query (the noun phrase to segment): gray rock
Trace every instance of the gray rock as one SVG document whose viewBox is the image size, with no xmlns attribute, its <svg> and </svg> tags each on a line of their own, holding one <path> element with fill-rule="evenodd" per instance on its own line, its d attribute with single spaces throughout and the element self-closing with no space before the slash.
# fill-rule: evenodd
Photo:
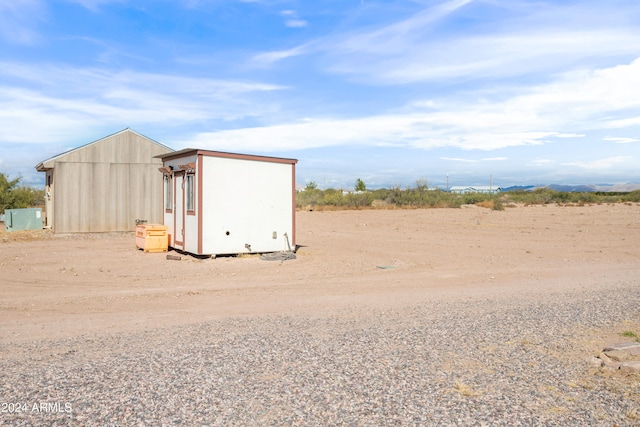
<svg viewBox="0 0 640 427">
<path fill-rule="evenodd" d="M 619 343 L 609 346 L 604 349 L 605 352 L 614 351 L 623 351 L 630 354 L 636 355 L 640 355 L 640 343 L 636 342 L 622 342 L 624 343 Z"/>
<path fill-rule="evenodd" d="M 635 373 L 640 374 L 640 361 L 625 361 L 627 362 L 622 362 L 619 369 L 624 372 Z"/>
<path fill-rule="evenodd" d="M 610 351 L 605 351 L 605 354 L 612 360 L 616 362 L 622 362 L 634 360 L 636 359 L 633 355 L 625 351 L 619 350 L 608 350 Z"/>
<path fill-rule="evenodd" d="M 587 358 L 586 359 L 585 361 L 588 366 L 592 366 L 593 367 L 598 368 L 602 367 L 604 363 L 603 360 L 597 357 L 592 356 Z"/>
<path fill-rule="evenodd" d="M 606 353 L 602 352 L 599 357 L 602 361 L 602 363 L 603 367 L 616 370 L 620 368 L 620 363 L 615 361 L 608 357 Z"/>
</svg>

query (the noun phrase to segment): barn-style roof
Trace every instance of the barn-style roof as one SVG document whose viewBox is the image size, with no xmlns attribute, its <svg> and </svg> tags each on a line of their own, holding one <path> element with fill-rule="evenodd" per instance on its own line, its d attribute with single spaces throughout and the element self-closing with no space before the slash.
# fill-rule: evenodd
<svg viewBox="0 0 640 427">
<path fill-rule="evenodd" d="M 107 147 L 107 141 L 111 141 L 115 138 L 119 137 L 134 136 L 138 139 L 145 140 L 162 148 L 162 151 L 172 152 L 172 149 L 154 140 L 136 132 L 129 128 L 120 131 L 76 148 L 67 151 L 52 157 L 39 163 L 35 167 L 37 171 L 42 172 L 54 168 L 55 162 L 81 162 L 96 161 L 97 158 L 101 162 L 108 163 L 131 162 L 148 163 L 150 160 L 144 150 L 140 150 L 132 144 L 124 150 L 114 150 Z"/>
</svg>

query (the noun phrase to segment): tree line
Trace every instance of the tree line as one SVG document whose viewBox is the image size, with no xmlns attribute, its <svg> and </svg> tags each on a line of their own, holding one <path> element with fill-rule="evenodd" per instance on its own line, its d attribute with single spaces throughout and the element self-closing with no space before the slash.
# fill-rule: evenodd
<svg viewBox="0 0 640 427">
<path fill-rule="evenodd" d="M 303 190 L 297 192 L 296 202 L 299 209 L 401 208 L 457 208 L 463 205 L 474 204 L 500 211 L 511 204 L 537 205 L 544 204 L 558 204 L 575 205 L 631 202 L 640 203 L 640 190 L 629 192 L 564 192 L 543 188 L 530 191 L 519 190 L 493 194 L 479 193 L 456 194 L 438 189 L 429 189 L 425 180 L 417 180 L 414 186 L 386 188 L 367 190 L 365 182 L 358 178 L 352 191 L 330 188 L 322 191 L 314 181 L 309 182 Z M 9 209 L 44 206 L 45 190 L 21 185 L 21 177 L 10 180 L 6 174 L 0 172 L 0 214 Z"/>
<path fill-rule="evenodd" d="M 296 202 L 298 209 L 313 209 L 388 208 L 458 208 L 464 205 L 473 204 L 496 210 L 502 210 L 507 206 L 520 204 L 529 205 L 557 204 L 576 205 L 633 202 L 640 202 L 640 190 L 629 192 L 565 192 L 542 188 L 531 191 L 522 190 L 503 192 L 493 194 L 485 193 L 469 193 L 459 194 L 441 190 L 428 188 L 426 181 L 422 180 L 416 181 L 415 185 L 402 188 L 398 186 L 386 189 L 367 190 L 364 182 L 358 177 L 352 192 L 331 188 L 323 190 L 319 189 L 317 184 L 311 180 L 303 190 L 297 192 Z"/>
</svg>

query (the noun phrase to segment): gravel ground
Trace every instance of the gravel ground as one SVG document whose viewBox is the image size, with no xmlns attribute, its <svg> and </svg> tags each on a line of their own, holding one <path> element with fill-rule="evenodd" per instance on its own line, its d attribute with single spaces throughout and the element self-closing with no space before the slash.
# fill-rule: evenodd
<svg viewBox="0 0 640 427">
<path fill-rule="evenodd" d="M 312 317 L 298 315 L 235 318 L 116 336 L 89 336 L 53 342 L 41 341 L 1 346 L 0 402 L 4 402 L 0 425 L 94 425 L 101 426 L 162 425 L 260 426 L 267 425 L 350 425 L 359 426 L 420 425 L 509 426 L 531 425 L 564 426 L 640 426 L 640 380 L 591 368 L 583 361 L 592 354 L 590 339 L 602 331 L 614 331 L 624 321 L 638 322 L 640 314 L 638 283 L 619 283 L 606 291 L 574 291 L 533 298 L 436 301 L 392 312 L 368 311 L 361 307 L 345 312 Z M 17 402 L 25 412 L 15 413 Z"/>
</svg>

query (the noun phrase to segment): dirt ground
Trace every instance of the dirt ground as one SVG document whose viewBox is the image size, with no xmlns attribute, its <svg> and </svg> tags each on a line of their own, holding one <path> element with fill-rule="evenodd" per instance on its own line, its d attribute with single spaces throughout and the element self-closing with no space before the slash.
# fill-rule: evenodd
<svg viewBox="0 0 640 427">
<path fill-rule="evenodd" d="M 214 259 L 199 259 L 183 254 L 181 261 L 166 260 L 167 253 L 147 253 L 136 249 L 134 234 L 105 234 L 54 236 L 49 231 L 0 233 L 0 345 L 38 339 L 59 339 L 89 334 L 132 332 L 232 316 L 257 316 L 265 314 L 323 314 L 356 316 L 364 310 L 405 307 L 431 300 L 536 298 L 543 294 L 579 292 L 583 289 L 605 289 L 612 283 L 640 281 L 640 204 L 612 204 L 587 206 L 520 206 L 498 211 L 472 206 L 459 209 L 369 210 L 297 213 L 297 259 L 282 262 L 261 260 L 258 256 L 222 257 Z"/>
</svg>

